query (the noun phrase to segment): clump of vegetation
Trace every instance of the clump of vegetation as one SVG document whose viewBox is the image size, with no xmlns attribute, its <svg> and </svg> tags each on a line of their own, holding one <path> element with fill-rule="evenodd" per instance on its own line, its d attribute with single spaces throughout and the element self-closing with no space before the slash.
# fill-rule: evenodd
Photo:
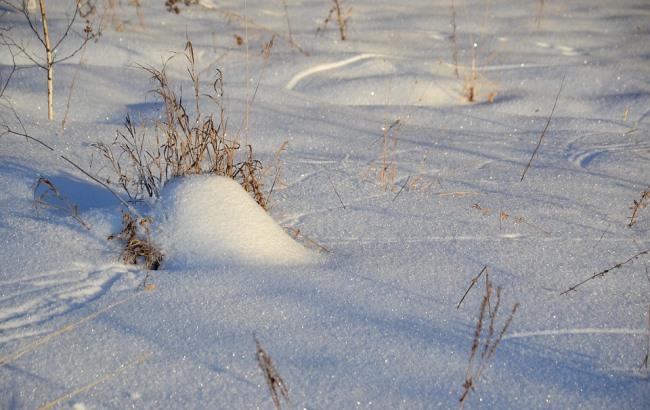
<svg viewBox="0 0 650 410">
<path fill-rule="evenodd" d="M 154 91 L 163 102 L 163 119 L 156 124 L 153 137 L 144 126 L 138 129 L 130 117 L 126 118 L 125 131 L 120 131 L 112 144 L 98 143 L 94 145 L 108 161 L 117 178 L 117 182 L 133 202 L 148 198 L 158 199 L 165 183 L 174 178 L 188 175 L 209 174 L 229 177 L 239 182 L 244 189 L 251 194 L 262 208 L 267 209 L 266 197 L 262 189 L 262 163 L 255 158 L 252 146 L 247 144 L 245 157 L 238 160 L 241 146 L 237 140 L 229 137 L 227 130 L 227 118 L 223 102 L 223 77 L 221 71 L 217 71 L 212 94 L 202 94 L 199 77 L 197 73 L 192 43 L 188 40 L 185 50 L 189 75 L 193 85 L 195 103 L 193 115 L 185 106 L 181 95 L 177 94 L 169 81 L 164 68 L 143 67 L 149 72 L 156 87 Z M 201 110 L 201 96 L 207 96 L 216 107 L 217 114 L 204 115 Z"/>
<path fill-rule="evenodd" d="M 126 264 L 137 264 L 142 263 L 150 270 L 157 270 L 164 259 L 164 254 L 152 243 L 150 235 L 150 227 L 153 219 L 146 217 L 134 217 L 129 211 L 123 211 L 122 216 L 122 229 L 119 233 L 108 236 L 108 240 L 121 240 L 124 246 L 121 256 L 122 261 Z"/>
</svg>

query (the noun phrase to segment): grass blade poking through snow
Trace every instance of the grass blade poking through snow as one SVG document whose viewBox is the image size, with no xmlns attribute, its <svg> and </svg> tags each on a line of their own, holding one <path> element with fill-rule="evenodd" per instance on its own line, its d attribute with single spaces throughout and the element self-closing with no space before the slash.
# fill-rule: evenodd
<svg viewBox="0 0 650 410">
<path fill-rule="evenodd" d="M 463 392 L 459 400 L 460 408 L 463 408 L 469 396 L 470 392 L 475 389 L 476 384 L 487 367 L 503 337 L 512 322 L 519 305 L 518 303 L 514 304 L 509 315 L 500 331 L 496 333 L 496 323 L 500 305 L 501 305 L 501 287 L 497 288 L 496 295 L 496 301 L 493 308 L 490 305 L 490 300 L 493 296 L 493 287 L 486 275 L 486 290 L 481 304 L 472 342 L 465 381 L 463 385 Z M 475 279 L 477 280 L 485 270 L 485 267 Z M 481 355 L 477 354 L 482 344 Z M 489 317 L 489 323 L 486 323 L 486 317 Z M 485 335 L 485 330 L 487 324 L 487 335 Z"/>
<path fill-rule="evenodd" d="M 562 79 L 561 83 L 555 98 L 555 101 L 550 114 L 548 118 L 545 126 L 540 136 L 536 147 L 531 156 L 531 157 L 524 170 L 521 177 L 520 182 L 523 180 L 528 170 L 531 166 L 532 162 L 538 151 L 541 145 L 542 141 L 549 126 L 555 110 L 557 105 L 558 100 L 562 90 L 566 76 L 566 74 Z"/>
<path fill-rule="evenodd" d="M 640 209 L 647 207 L 647 203 L 650 198 L 650 190 L 644 190 L 639 200 L 633 200 L 633 204 L 631 208 L 632 214 L 630 218 L 630 222 L 628 223 L 628 227 L 631 228 L 636 224 L 638 216 Z"/>
<path fill-rule="evenodd" d="M 284 398 L 289 404 L 291 404 L 288 387 L 275 368 L 271 358 L 262 346 L 257 337 L 255 337 L 256 349 L 256 356 L 258 364 L 263 374 L 269 390 L 272 399 L 276 409 L 281 409 L 281 404 L 280 397 Z"/>
</svg>

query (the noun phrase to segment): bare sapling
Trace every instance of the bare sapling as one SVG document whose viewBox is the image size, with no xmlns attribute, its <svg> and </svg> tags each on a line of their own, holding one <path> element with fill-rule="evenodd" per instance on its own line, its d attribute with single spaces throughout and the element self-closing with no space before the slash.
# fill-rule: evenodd
<svg viewBox="0 0 650 410">
<path fill-rule="evenodd" d="M 28 59 L 36 66 L 46 71 L 47 75 L 47 98 L 48 118 L 51 122 L 54 118 L 54 66 L 59 63 L 71 58 L 84 48 L 88 41 L 100 35 L 92 30 L 90 21 L 86 20 L 83 32 L 81 44 L 66 55 L 59 57 L 54 55 L 54 50 L 59 50 L 62 44 L 72 32 L 72 28 L 79 16 L 79 7 L 75 7 L 73 14 L 59 39 L 54 42 L 48 24 L 48 20 L 45 0 L 39 0 L 39 6 L 41 22 L 41 28 L 33 21 L 29 7 L 30 2 L 21 2 L 19 6 L 8 0 L 0 0 L 0 4 L 4 5 L 13 10 L 22 14 L 26 20 L 31 31 L 41 44 L 45 53 L 45 58 L 40 57 L 26 46 L 18 42 L 7 33 L 0 33 L 0 45 L 4 45 L 16 51 L 16 55 L 21 55 Z"/>
</svg>

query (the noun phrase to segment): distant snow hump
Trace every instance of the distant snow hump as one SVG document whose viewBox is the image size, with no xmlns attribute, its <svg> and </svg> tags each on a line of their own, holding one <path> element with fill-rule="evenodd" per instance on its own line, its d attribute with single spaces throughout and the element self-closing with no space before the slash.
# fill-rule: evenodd
<svg viewBox="0 0 650 410">
<path fill-rule="evenodd" d="M 178 178 L 166 185 L 156 212 L 158 225 L 155 241 L 162 246 L 169 264 L 176 265 L 208 268 L 225 264 L 282 265 L 304 264 L 316 261 L 316 255 L 292 239 L 254 200 L 237 182 L 227 177 L 202 175 Z"/>
</svg>

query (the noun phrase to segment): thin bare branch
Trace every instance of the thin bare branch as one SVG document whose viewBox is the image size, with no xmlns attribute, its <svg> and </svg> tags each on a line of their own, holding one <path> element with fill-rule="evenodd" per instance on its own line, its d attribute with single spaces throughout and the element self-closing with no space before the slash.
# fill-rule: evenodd
<svg viewBox="0 0 650 410">
<path fill-rule="evenodd" d="M 573 291 L 577 290 L 577 288 L 590 281 L 600 277 L 604 277 L 607 273 L 615 269 L 618 269 L 630 262 L 637 259 L 643 255 L 649 254 L 650 250 L 646 250 L 636 254 L 628 259 L 613 266 L 593 274 L 589 277 L 578 283 L 570 287 L 566 290 L 559 294 L 563 295 Z"/>
<path fill-rule="evenodd" d="M 520 182 L 522 182 L 528 170 L 531 166 L 532 162 L 538 151 L 541 145 L 543 139 L 549 126 L 555 110 L 565 81 L 566 75 L 563 76 L 560 86 L 555 98 L 555 101 L 550 114 L 548 118 L 545 126 L 540 136 L 536 147 L 531 156 L 531 157 L 524 170 L 521 177 Z"/>
</svg>

